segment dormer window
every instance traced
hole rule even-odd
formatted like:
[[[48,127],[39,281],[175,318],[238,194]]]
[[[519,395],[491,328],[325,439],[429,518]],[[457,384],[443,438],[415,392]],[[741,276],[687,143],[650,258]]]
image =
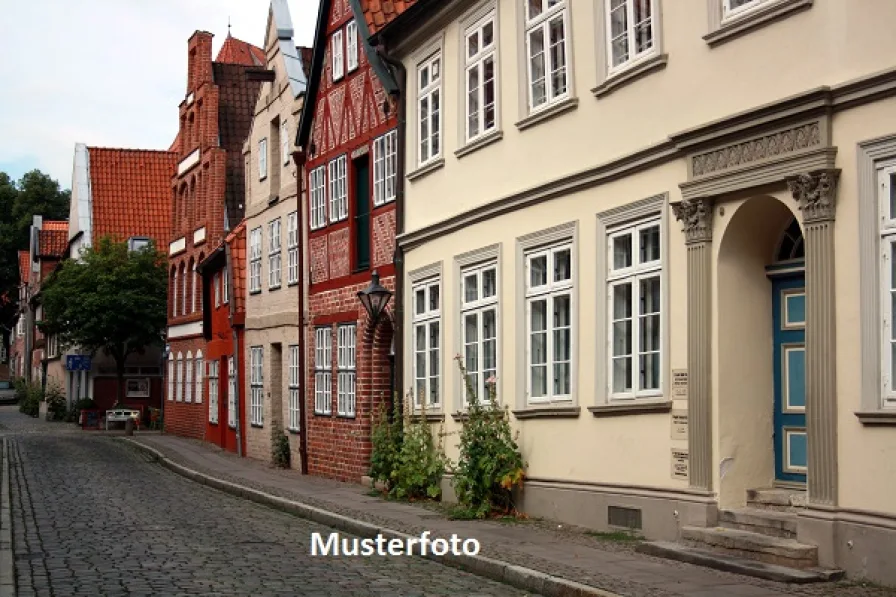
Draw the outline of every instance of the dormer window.
[[[146,237],[135,237],[137,236],[128,238],[128,247],[129,251],[139,251],[146,247],[150,244],[150,239]]]
[[[341,79],[344,74],[344,63],[343,34],[342,29],[333,33],[331,40],[332,72],[332,76],[334,81]]]

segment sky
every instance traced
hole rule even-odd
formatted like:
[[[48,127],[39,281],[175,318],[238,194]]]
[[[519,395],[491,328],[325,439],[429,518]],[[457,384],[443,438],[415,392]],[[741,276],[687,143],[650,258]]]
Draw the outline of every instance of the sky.
[[[214,56],[227,36],[229,18],[232,36],[262,47],[270,0],[0,0],[0,145],[0,169],[16,180],[35,167],[57,179],[63,189],[71,186],[73,153],[76,142],[94,146],[168,150],[177,133],[179,105],[186,93],[187,39],[198,29],[214,33]],[[318,0],[288,0],[297,45],[312,46]]]

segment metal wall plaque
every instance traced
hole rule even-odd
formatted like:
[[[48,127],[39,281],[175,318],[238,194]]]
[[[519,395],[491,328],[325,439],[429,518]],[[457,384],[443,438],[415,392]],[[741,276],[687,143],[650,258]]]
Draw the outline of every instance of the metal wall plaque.
[[[688,440],[688,413],[686,409],[673,409],[671,412],[671,439],[676,440]]]
[[[677,369],[672,371],[672,399],[688,399],[688,369]]]
[[[688,457],[688,450],[684,449],[678,449],[672,448],[671,476],[673,479],[688,480],[689,476]]]

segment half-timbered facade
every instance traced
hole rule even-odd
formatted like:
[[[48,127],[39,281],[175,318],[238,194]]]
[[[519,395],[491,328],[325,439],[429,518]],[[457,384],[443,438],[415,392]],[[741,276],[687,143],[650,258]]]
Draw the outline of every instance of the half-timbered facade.
[[[308,96],[301,120],[297,142],[304,160],[306,209],[302,224],[308,235],[308,312],[302,326],[306,360],[305,379],[307,462],[309,473],[359,482],[369,464],[371,413],[391,395],[390,361],[392,325],[389,315],[381,318],[375,330],[368,327],[367,316],[355,295],[370,283],[372,270],[376,270],[384,287],[395,288],[393,261],[397,180],[397,122],[395,105],[381,83],[388,71],[365,41],[369,30],[359,2],[346,0],[323,0],[320,5]]]

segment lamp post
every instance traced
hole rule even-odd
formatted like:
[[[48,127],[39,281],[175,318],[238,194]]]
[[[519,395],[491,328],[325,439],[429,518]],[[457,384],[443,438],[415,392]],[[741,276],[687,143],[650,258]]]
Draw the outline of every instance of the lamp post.
[[[367,288],[357,293],[358,298],[364,307],[370,318],[370,324],[374,329],[379,318],[384,311],[393,293],[384,287],[380,285],[378,272],[374,269],[371,276],[371,283]]]

